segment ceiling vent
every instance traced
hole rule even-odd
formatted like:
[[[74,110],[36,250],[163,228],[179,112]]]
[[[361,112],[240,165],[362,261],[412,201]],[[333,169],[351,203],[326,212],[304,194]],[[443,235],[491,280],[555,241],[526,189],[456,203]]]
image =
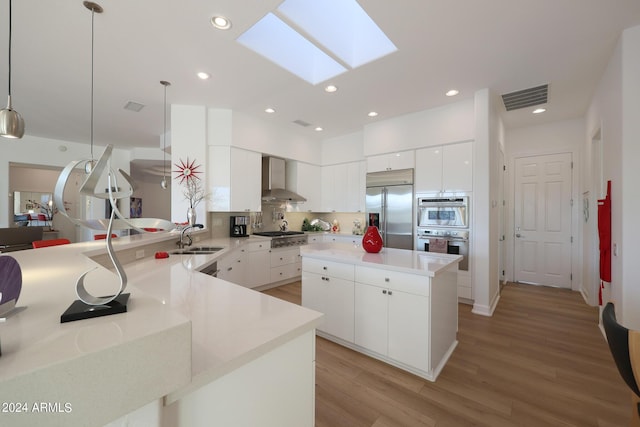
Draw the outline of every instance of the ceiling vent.
[[[298,120],[293,121],[293,123],[297,124],[303,127],[307,127],[311,125],[311,124],[302,120],[298,119]]]
[[[125,110],[129,110],[131,111],[138,112],[142,110],[145,106],[144,104],[139,103],[132,101],[128,101],[124,107]]]
[[[547,103],[548,89],[548,84],[501,95],[506,109],[508,111],[534,106]]]

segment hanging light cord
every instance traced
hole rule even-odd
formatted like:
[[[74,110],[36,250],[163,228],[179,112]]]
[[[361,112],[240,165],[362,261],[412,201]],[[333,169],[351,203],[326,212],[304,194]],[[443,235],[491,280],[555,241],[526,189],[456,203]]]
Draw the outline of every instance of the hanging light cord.
[[[166,108],[167,103],[166,99],[167,89],[167,84],[163,84],[164,86],[164,95],[163,114],[164,112],[163,119],[163,179],[166,179]]]
[[[9,37],[8,42],[9,40],[8,53],[8,95],[10,99],[11,93],[11,60],[12,30],[12,1],[10,0],[9,3]]]
[[[90,93],[91,102],[90,123],[91,129],[90,133],[91,153],[91,160],[93,163],[94,157],[93,147],[94,133],[94,19],[95,11],[93,7],[91,10],[92,14],[91,27],[91,82]]]

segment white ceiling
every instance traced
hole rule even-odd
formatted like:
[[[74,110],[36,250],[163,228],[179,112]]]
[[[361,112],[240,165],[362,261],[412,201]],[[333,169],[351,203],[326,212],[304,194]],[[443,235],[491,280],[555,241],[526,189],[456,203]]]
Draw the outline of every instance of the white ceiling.
[[[235,38],[264,15],[278,6],[281,0],[97,0],[105,12],[95,17],[95,144],[113,144],[117,147],[159,147],[162,128],[163,79],[172,83],[168,90],[168,103],[205,105],[240,111],[278,123],[320,140],[360,130],[368,123],[473,97],[474,91],[487,87],[500,94],[549,83],[549,100],[546,114],[532,115],[528,109],[503,113],[506,127],[516,127],[583,116],[622,29],[640,24],[640,0],[358,0],[398,48],[397,52],[327,81],[340,87],[338,93],[328,94],[323,91],[324,84],[310,85],[235,42]],[[27,134],[63,140],[89,143],[90,130],[90,60],[91,12],[78,0],[13,0],[13,106],[25,118]],[[0,104],[5,104],[7,90],[8,0],[0,0]],[[231,18],[234,27],[225,32],[213,29],[208,20],[217,13]],[[147,105],[139,114],[122,109],[129,100]],[[291,123],[298,119],[326,129],[320,132]],[[213,76],[207,82],[196,79],[195,72],[204,70]],[[457,97],[447,98],[444,93],[453,87],[461,91]],[[277,109],[277,114],[266,115],[263,111],[268,105]],[[374,120],[366,116],[371,109],[380,113]]]

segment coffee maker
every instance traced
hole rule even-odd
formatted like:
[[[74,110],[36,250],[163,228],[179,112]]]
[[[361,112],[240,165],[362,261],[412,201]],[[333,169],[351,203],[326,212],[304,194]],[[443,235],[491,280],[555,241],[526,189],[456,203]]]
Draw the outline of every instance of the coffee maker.
[[[230,237],[248,237],[247,230],[247,226],[250,220],[249,216],[230,216]]]

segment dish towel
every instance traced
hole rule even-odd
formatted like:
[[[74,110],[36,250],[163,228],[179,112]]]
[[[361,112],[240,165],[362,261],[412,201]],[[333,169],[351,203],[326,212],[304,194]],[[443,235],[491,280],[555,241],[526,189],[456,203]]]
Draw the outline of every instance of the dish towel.
[[[448,240],[446,239],[430,238],[429,241],[429,252],[441,253],[445,253],[445,255],[448,251]]]

